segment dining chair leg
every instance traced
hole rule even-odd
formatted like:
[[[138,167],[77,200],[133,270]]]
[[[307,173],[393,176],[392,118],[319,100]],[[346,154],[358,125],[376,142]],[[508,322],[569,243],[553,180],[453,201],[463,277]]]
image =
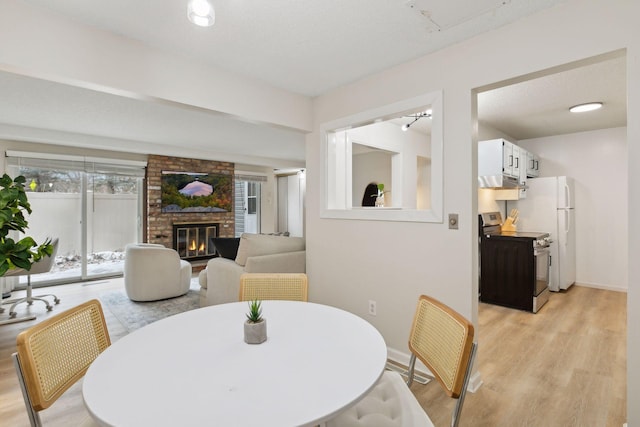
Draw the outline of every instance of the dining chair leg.
[[[12,357],[19,381],[20,386],[29,418],[31,426],[34,427],[41,427],[42,425],[38,412],[33,409],[33,405],[31,404],[31,400],[27,391],[24,377],[24,373],[17,353],[13,353]]]

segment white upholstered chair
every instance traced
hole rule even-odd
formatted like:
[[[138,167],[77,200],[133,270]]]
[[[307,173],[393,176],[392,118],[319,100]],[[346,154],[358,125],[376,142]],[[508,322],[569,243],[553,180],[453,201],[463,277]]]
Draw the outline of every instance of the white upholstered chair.
[[[126,293],[132,301],[152,301],[176,297],[187,293],[189,289],[192,271],[191,263],[180,259],[176,251],[157,244],[140,243],[126,245],[125,252],[124,281]]]
[[[394,371],[385,371],[373,390],[357,403],[326,423],[327,427],[413,427],[434,426],[409,388],[413,381],[416,358],[423,362],[449,397],[456,399],[450,425],[454,427],[458,425],[477,345],[473,343],[474,331],[473,325],[461,315],[435,299],[423,295],[419,299],[412,326],[409,341],[409,347],[411,354],[407,383],[405,383],[400,374]]]

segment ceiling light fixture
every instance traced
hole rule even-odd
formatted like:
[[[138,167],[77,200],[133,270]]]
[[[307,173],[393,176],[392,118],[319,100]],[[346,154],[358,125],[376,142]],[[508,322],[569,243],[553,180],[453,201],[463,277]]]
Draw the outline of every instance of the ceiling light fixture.
[[[410,123],[404,124],[401,128],[402,131],[407,131],[415,122],[424,117],[429,117],[429,119],[432,115],[432,110],[428,110],[426,111],[410,115],[405,117],[413,118],[414,120]]]
[[[591,111],[596,110],[602,107],[604,103],[600,102],[589,102],[591,103],[586,103],[573,106],[573,107],[569,108],[569,111],[573,113],[577,113]]]
[[[187,14],[189,21],[198,26],[206,27],[214,25],[215,20],[215,12],[213,6],[206,0],[189,0],[188,3]]]

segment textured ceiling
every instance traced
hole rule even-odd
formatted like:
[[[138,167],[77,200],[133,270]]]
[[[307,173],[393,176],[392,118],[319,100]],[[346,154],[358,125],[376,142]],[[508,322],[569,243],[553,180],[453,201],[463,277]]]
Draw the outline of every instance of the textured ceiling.
[[[558,0],[486,0],[464,1],[406,0],[310,0],[232,1],[212,0],[216,9],[216,24],[210,28],[195,27],[186,20],[186,0],[22,0],[56,14],[186,57],[193,57],[228,71],[261,80],[290,91],[313,96],[508,23],[562,1]],[[74,138],[77,146],[100,139],[110,148],[149,153],[156,146],[180,150],[206,150],[210,156],[219,153],[250,157],[245,162],[286,167],[305,163],[304,135],[300,132],[249,123],[189,106],[142,101],[0,72],[0,137],[63,144]],[[483,92],[478,97],[479,120],[518,140],[626,125],[626,81],[624,56]],[[591,100],[602,100],[606,107],[599,111],[578,116],[567,113],[568,106]],[[418,121],[415,127],[428,131],[428,121]]]
[[[479,0],[467,1],[421,0],[211,0],[217,14],[214,27],[202,28],[190,24],[186,18],[186,0],[23,0],[28,3],[46,8],[88,25],[141,41],[146,44],[202,60],[232,72],[266,81],[274,86],[298,93],[313,96],[492,29],[558,3],[563,0]]]
[[[621,56],[532,79],[478,94],[478,114],[480,122],[496,128],[518,140],[535,138],[608,128],[626,126],[626,57]],[[567,111],[571,106],[592,101],[604,102],[603,108],[590,112],[577,114]]]

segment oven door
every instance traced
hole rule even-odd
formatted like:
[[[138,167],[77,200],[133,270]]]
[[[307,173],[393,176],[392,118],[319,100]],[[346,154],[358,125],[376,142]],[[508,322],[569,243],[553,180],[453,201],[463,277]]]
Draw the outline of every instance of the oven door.
[[[534,292],[534,296],[537,296],[546,289],[547,289],[549,285],[550,269],[549,265],[550,263],[550,251],[548,247],[542,248],[536,248],[534,251],[535,262],[536,268],[536,282]]]

